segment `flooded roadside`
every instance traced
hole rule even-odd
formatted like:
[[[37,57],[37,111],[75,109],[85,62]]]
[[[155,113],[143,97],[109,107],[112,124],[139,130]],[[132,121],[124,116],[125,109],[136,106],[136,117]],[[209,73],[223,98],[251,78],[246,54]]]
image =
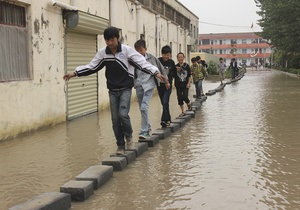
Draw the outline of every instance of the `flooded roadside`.
[[[114,177],[84,203],[72,203],[72,209],[193,209],[297,209],[300,205],[300,171],[299,167],[300,155],[299,129],[300,125],[300,82],[298,78],[293,78],[279,72],[263,71],[265,72],[249,71],[241,81],[227,86],[222,92],[208,98],[196,115],[186,126],[148,151],[122,172],[114,172]],[[84,117],[6,142],[0,143],[0,197],[1,201],[0,210],[17,204],[44,192],[58,191],[59,187],[76,176],[91,165],[98,164],[116,149],[111,124],[109,110]],[[161,109],[158,97],[154,96],[151,102],[150,114],[153,129],[159,127]],[[140,117],[137,104],[132,102],[131,115],[134,131],[134,137],[138,137]],[[172,95],[172,117],[178,116],[180,112],[176,101],[174,88]],[[206,91],[217,87],[218,83],[206,81],[203,86]]]

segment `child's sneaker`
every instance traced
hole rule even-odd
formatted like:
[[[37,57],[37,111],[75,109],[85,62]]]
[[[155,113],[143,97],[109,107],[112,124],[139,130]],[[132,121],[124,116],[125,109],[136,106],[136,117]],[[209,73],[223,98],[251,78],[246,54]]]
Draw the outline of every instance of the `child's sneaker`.
[[[126,150],[132,150],[134,147],[134,142],[132,141],[128,142],[126,142]]]
[[[151,138],[150,137],[150,132],[148,131],[147,130],[146,135],[147,139]]]
[[[141,132],[139,135],[139,139],[146,139],[150,138],[149,132]]]
[[[117,151],[116,149],[116,154],[119,155],[124,155],[125,153],[124,146],[118,146]]]
[[[132,136],[125,136],[126,142],[126,150],[128,150],[133,149],[134,145],[134,143],[132,139]]]

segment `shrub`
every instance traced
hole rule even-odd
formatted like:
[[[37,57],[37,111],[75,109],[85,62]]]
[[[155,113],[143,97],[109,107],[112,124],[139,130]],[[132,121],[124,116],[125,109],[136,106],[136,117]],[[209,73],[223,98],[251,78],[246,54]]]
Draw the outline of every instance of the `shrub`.
[[[210,60],[208,66],[207,71],[209,75],[218,75],[217,68],[217,64],[215,62],[211,61]]]

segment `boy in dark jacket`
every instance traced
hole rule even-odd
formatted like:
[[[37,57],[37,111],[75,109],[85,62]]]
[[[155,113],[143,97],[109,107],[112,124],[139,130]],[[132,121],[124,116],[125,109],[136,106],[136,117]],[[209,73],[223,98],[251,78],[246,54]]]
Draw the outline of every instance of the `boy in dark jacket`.
[[[235,59],[236,58],[233,58],[230,63],[229,69],[231,69],[232,73],[231,71],[232,75],[232,79],[235,79],[236,75],[238,71],[238,68],[237,63]]]

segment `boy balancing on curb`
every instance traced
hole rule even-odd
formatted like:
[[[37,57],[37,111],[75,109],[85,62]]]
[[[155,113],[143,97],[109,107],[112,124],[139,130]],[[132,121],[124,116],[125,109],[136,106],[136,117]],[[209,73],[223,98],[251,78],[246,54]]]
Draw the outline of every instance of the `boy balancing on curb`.
[[[150,136],[151,127],[148,114],[149,104],[153,91],[156,86],[156,82],[157,83],[161,81],[157,81],[149,74],[145,73],[141,71],[137,71],[134,73],[136,73],[134,82],[134,86],[136,90],[136,93],[140,109],[141,115],[141,125],[139,137],[141,139],[148,139]],[[135,48],[137,52],[144,56],[147,61],[158,68],[161,73],[167,78],[167,75],[165,69],[157,58],[147,52],[146,43],[144,40],[138,40],[134,45]],[[168,90],[170,86],[170,85],[168,81],[163,85],[165,85]]]
[[[221,85],[222,83],[223,85],[224,77],[224,73],[226,69],[226,65],[223,60],[223,58],[219,58],[219,62],[217,66],[217,70],[219,74],[220,78]]]
[[[160,74],[157,68],[146,61],[144,57],[130,47],[122,44],[118,42],[119,36],[119,30],[114,27],[110,27],[104,30],[104,38],[107,46],[99,50],[89,64],[82,66],[78,66],[73,73],[66,74],[63,78],[66,80],[76,76],[86,76],[97,72],[106,66],[106,70],[105,75],[106,77],[110,103],[112,125],[118,148],[117,148],[116,154],[125,154],[125,142],[124,137],[126,140],[126,145],[127,149],[131,149],[133,147],[132,134],[133,133],[130,118],[128,114],[130,109],[130,104],[132,89],[134,85],[134,67],[155,76],[161,80],[165,80],[164,76]]]
[[[163,110],[161,118],[161,126],[164,127],[169,126],[171,122],[171,117],[169,107],[169,101],[172,90],[172,81],[176,72],[175,62],[171,59],[172,51],[171,47],[167,45],[161,48],[162,57],[159,58],[159,60],[164,67],[168,76],[169,84],[170,84],[169,89],[164,83],[160,83],[157,88]]]
[[[204,68],[201,64],[197,62],[197,58],[193,58],[191,59],[192,63],[191,68],[191,72],[194,84],[195,84],[196,94],[196,98],[200,99],[202,94],[202,84],[203,80],[206,75],[206,72]]]
[[[187,104],[188,108],[188,110],[191,110],[191,106],[190,101],[188,97],[188,92],[190,87],[191,77],[191,71],[190,66],[186,63],[184,61],[185,57],[183,53],[181,52],[177,54],[177,58],[178,62],[176,65],[177,73],[175,77],[175,85],[177,93],[178,105],[179,105],[181,109],[181,113],[180,116],[184,116],[185,115],[184,110],[184,102]]]

